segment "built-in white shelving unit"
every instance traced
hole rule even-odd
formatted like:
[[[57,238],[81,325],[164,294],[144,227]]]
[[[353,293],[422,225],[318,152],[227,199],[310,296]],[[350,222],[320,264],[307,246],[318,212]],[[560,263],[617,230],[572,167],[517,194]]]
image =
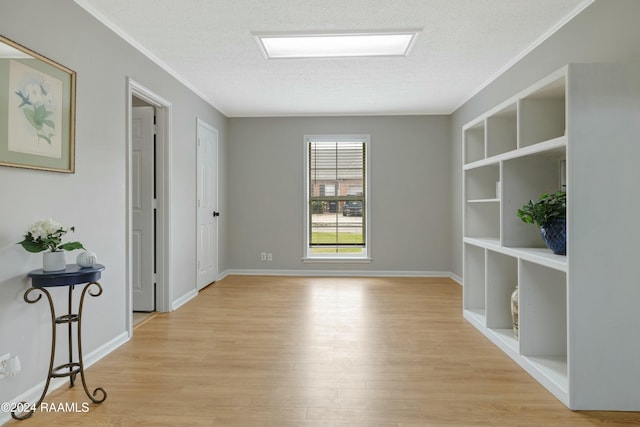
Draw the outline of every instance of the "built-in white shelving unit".
[[[633,268],[639,258],[640,227],[635,217],[640,209],[638,190],[640,180],[640,66],[631,64],[570,64],[494,108],[463,127],[463,309],[464,317],[571,409],[640,410],[640,269]],[[545,247],[537,228],[522,222],[517,216],[517,209],[546,192],[554,192],[561,189],[567,190],[567,256],[555,255]],[[517,285],[519,292],[519,340],[512,332],[511,295]]]

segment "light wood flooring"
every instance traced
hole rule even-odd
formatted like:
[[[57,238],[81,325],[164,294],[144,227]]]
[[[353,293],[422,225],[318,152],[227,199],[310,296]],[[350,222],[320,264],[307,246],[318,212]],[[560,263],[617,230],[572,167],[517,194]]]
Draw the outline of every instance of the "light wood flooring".
[[[87,370],[88,387],[105,387],[109,397],[102,405],[90,405],[89,413],[37,413],[26,421],[8,423],[21,426],[128,426],[335,427],[518,426],[640,425],[640,413],[571,412],[461,317],[461,287],[447,279],[397,278],[323,278],[230,276],[202,291],[199,296],[173,313],[161,313],[136,329],[132,340]],[[79,385],[72,389],[61,387],[46,398],[47,402],[89,402]]]
[[[147,322],[157,315],[157,312],[133,312],[132,321],[133,319],[133,328],[135,329]]]

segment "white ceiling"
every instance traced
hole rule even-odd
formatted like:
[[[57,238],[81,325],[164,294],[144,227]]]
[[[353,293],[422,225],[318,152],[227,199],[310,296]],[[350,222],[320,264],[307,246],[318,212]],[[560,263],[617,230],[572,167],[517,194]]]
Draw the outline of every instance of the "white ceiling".
[[[449,114],[499,74],[594,0],[244,0],[75,0],[84,8],[156,61],[228,117],[255,116]],[[423,30],[408,57],[277,60],[265,60],[252,36],[252,32],[378,31],[417,28]]]

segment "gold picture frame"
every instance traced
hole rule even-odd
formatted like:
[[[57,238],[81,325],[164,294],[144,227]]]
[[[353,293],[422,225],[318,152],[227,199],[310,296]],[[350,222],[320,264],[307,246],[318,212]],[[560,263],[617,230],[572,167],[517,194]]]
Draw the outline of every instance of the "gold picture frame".
[[[75,173],[75,106],[76,72],[21,45],[0,35],[0,165],[14,167],[68,173]]]

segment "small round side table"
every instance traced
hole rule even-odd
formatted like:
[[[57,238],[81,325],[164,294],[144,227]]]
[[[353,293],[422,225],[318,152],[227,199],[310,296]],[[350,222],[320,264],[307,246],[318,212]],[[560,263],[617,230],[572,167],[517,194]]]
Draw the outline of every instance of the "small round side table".
[[[74,386],[76,375],[80,374],[81,381],[85,392],[91,401],[97,404],[101,403],[107,398],[107,392],[100,386],[90,393],[85,379],[82,349],[81,331],[83,306],[86,293],[94,297],[102,295],[102,287],[98,282],[105,267],[100,264],[96,264],[91,267],[81,267],[76,264],[67,264],[65,270],[55,271],[45,271],[39,269],[29,272],[27,276],[31,279],[32,287],[25,291],[24,298],[25,302],[32,304],[38,302],[44,294],[48,299],[51,316],[52,336],[51,351],[48,374],[44,389],[37,403],[33,405],[25,406],[32,409],[21,413],[12,412],[12,418],[19,420],[29,418],[41,404],[47,392],[51,378],[69,377],[70,387]],[[68,328],[68,350],[69,362],[55,367],[53,366],[56,348],[56,326],[65,324]],[[68,305],[67,314],[56,317],[53,301],[50,292],[45,288],[59,287],[68,286]],[[84,284],[81,294],[77,313],[72,313],[72,298],[74,287],[80,284]],[[72,324],[77,323],[77,362],[73,358]]]

